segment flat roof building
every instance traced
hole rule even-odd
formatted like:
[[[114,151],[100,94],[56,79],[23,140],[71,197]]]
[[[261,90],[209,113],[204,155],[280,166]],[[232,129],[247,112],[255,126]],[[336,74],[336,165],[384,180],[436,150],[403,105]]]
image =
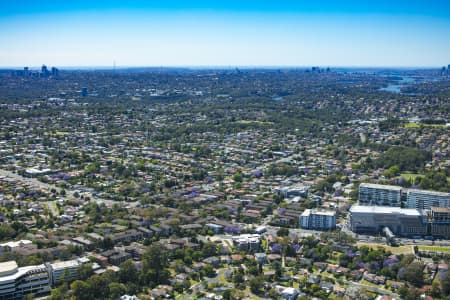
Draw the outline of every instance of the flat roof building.
[[[334,229],[336,226],[336,211],[331,210],[315,209],[307,209],[299,216],[299,223],[300,227],[308,229],[312,229],[327,230]]]
[[[420,190],[414,189],[407,189],[406,193],[407,195],[407,200],[406,204],[408,208],[412,208],[429,210],[433,207],[450,207],[450,193],[439,192],[435,191]]]
[[[44,264],[40,265],[21,267],[19,268],[15,261],[8,261],[6,262],[0,263],[0,299],[5,300],[11,300],[22,299],[27,294],[41,295],[51,292],[49,274],[47,267]]]
[[[361,183],[359,187],[359,204],[362,205],[387,206],[396,207],[400,207],[401,203],[402,187],[386,185],[375,184],[367,183]]]
[[[427,216],[424,211],[415,209],[408,209],[397,207],[369,206],[353,205],[350,209],[350,216],[351,230],[355,232],[364,233],[381,233],[384,227],[388,227],[395,235],[405,236],[416,235],[427,235]]]
[[[87,257],[79,258],[67,261],[56,262],[51,264],[47,264],[48,269],[50,274],[50,281],[53,286],[63,281],[69,282],[78,279],[78,269],[84,264],[88,263],[89,259]]]
[[[446,239],[450,239],[450,208],[446,207],[447,208],[441,207],[431,207],[431,234],[432,236],[441,237]]]

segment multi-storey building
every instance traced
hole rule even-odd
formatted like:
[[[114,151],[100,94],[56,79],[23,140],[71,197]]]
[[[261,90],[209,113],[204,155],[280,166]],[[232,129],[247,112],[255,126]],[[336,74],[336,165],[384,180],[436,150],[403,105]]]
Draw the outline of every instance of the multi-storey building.
[[[402,236],[427,235],[428,224],[427,219],[427,215],[424,211],[415,209],[408,209],[396,207],[366,206],[353,205],[350,210],[350,221],[352,231],[364,233],[380,233],[386,227],[390,229],[394,234]]]
[[[259,250],[260,248],[260,235],[258,234],[241,234],[243,235],[235,236],[233,238],[233,243],[236,248],[241,251],[252,251]]]
[[[431,207],[431,235],[438,237],[446,238],[446,239],[450,238],[450,208],[446,207]]]
[[[56,262],[51,264],[46,264],[49,271],[50,277],[50,281],[52,285],[56,285],[63,281],[69,282],[78,279],[78,269],[84,264],[89,262],[89,258],[83,257],[81,258],[75,259],[67,261]]]
[[[0,299],[5,300],[10,300],[23,299],[24,295],[29,294],[41,295],[50,292],[50,279],[48,269],[44,264],[40,265],[22,267],[18,267],[16,261],[8,261],[6,262],[0,263]]]
[[[433,207],[450,207],[450,193],[446,193],[433,191],[419,190],[413,189],[409,189],[406,191],[407,197],[407,208],[412,208],[429,210]]]
[[[361,183],[359,187],[359,204],[362,205],[387,206],[396,207],[401,207],[401,202],[402,188],[395,186],[383,185],[367,183]]]
[[[336,226],[336,211],[331,210],[311,209],[307,209],[299,216],[299,223],[300,227],[310,229],[314,229],[325,230],[334,229]]]
[[[78,268],[89,261],[89,259],[85,257],[68,261],[29,266],[19,268],[14,260],[0,263],[0,300],[10,300],[23,299],[24,295],[29,294],[41,295],[49,293],[51,291],[51,287],[56,285],[63,280],[68,281],[72,281],[78,278]]]
[[[404,200],[407,208],[423,210],[429,210],[433,207],[450,207],[450,193],[446,193],[434,191],[412,189],[408,189],[396,186],[374,184],[368,183],[361,183],[359,187],[359,205],[365,205],[382,206],[401,207],[402,202]]]

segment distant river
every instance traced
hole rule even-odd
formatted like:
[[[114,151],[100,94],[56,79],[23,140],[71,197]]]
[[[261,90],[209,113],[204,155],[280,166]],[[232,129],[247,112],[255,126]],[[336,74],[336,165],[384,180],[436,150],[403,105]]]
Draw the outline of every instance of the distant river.
[[[412,77],[411,77],[404,76],[402,79],[390,84],[386,87],[381,88],[378,90],[396,93],[401,93],[401,88],[406,85],[413,83],[417,81],[418,80]]]

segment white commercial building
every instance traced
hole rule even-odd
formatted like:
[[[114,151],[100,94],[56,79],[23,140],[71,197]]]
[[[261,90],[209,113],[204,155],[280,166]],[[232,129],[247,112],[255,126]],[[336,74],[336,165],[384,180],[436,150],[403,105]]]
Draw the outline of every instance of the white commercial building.
[[[308,229],[314,229],[325,230],[334,229],[336,226],[336,211],[332,210],[312,209],[307,209],[299,216],[299,223],[300,227]]]
[[[51,289],[50,286],[50,280],[48,270],[44,264],[40,265],[21,267],[19,268],[15,261],[9,261],[7,262],[0,263],[0,299],[5,300],[23,299],[23,295],[34,293],[32,294],[39,295],[49,293]]]
[[[253,250],[258,250],[260,247],[260,235],[258,234],[244,234],[237,236],[233,236],[232,240],[235,247],[242,251]]]
[[[39,265],[29,266],[19,268],[15,261],[9,261],[0,263],[0,300],[10,300],[23,299],[24,295],[29,294],[42,295],[50,292],[52,286],[54,286],[63,279],[69,282],[78,278],[78,268],[89,261],[89,259],[85,257],[69,260],[71,261],[57,262],[52,264],[48,263]]]
[[[69,282],[78,279],[78,269],[84,264],[89,262],[89,258],[83,257],[67,261],[56,262],[51,264],[47,264],[48,269],[50,274],[50,280],[52,285],[56,285],[63,280]]]

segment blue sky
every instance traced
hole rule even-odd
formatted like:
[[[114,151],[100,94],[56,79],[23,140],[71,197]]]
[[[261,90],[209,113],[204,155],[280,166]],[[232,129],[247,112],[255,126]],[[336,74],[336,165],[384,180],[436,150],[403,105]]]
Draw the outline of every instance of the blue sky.
[[[199,1],[143,1],[95,1],[75,0],[69,1],[24,0],[20,1],[0,1],[0,66],[38,66],[44,63],[50,66],[111,66],[115,60],[118,66],[360,66],[440,66],[450,64],[450,0],[421,0],[335,1],[329,0],[301,1],[266,0],[252,1],[221,0]]]

